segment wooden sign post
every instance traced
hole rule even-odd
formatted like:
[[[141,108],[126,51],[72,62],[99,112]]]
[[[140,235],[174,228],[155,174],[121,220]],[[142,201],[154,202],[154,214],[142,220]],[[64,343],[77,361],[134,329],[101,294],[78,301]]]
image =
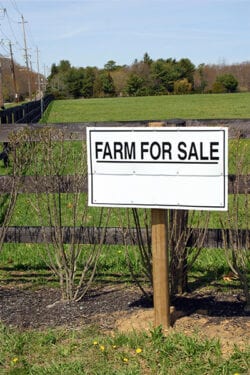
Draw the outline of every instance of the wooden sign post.
[[[168,221],[168,216],[167,218],[168,211],[164,209],[151,209],[151,223],[152,229],[151,233],[152,239],[152,253],[153,275],[153,290],[154,312],[154,325],[156,327],[161,325],[164,330],[170,327],[170,307],[169,284],[169,259]],[[159,122],[148,123],[150,127],[159,127],[163,126],[163,123]]]
[[[165,329],[170,327],[170,312],[169,289],[169,278],[168,245],[168,225],[167,210],[163,209],[151,209],[152,239],[152,252],[153,274],[153,289],[154,311],[154,323],[156,327],[161,325]]]

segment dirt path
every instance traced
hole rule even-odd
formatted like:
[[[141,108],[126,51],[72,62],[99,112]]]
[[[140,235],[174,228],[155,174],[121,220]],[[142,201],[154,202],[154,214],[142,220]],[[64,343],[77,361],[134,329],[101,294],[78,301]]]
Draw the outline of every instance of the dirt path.
[[[191,316],[180,316],[181,312],[176,311],[177,318],[172,328],[164,333],[167,335],[176,332],[181,332],[187,335],[197,335],[201,338],[216,339],[220,341],[223,354],[225,355],[230,354],[233,350],[235,345],[242,349],[248,344],[250,343],[250,318],[246,316],[228,317],[212,317],[205,315],[205,311],[201,311],[190,315]],[[152,330],[154,319],[154,313],[153,309],[143,309],[117,318],[115,325],[119,332],[128,332],[132,330]]]

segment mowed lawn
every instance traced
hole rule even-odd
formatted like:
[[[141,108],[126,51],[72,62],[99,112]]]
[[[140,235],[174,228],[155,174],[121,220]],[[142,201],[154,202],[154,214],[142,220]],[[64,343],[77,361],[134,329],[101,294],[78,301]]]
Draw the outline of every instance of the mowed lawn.
[[[106,98],[93,99],[61,100],[54,101],[51,105],[47,113],[41,122],[52,123],[72,122],[105,121],[162,120],[177,118],[190,119],[219,119],[242,118],[250,118],[250,93],[237,93],[235,94],[209,94],[179,95],[140,97]]]

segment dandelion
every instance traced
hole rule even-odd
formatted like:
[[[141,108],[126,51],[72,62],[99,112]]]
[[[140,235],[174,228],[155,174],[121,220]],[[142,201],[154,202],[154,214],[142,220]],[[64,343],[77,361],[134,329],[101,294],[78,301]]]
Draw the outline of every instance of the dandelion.
[[[143,351],[142,350],[141,348],[137,348],[136,351],[137,354],[139,354]]]
[[[112,346],[114,350],[115,349],[118,347],[115,345]]]
[[[99,342],[95,341],[94,340],[93,345],[98,345],[98,343]]]
[[[18,358],[16,357],[15,356],[12,360],[12,364],[13,362],[14,364],[18,362]]]
[[[104,351],[105,349],[106,348],[102,345],[99,346],[99,347],[101,351]]]
[[[128,358],[124,357],[126,358],[123,358],[123,362],[127,363],[128,362]]]

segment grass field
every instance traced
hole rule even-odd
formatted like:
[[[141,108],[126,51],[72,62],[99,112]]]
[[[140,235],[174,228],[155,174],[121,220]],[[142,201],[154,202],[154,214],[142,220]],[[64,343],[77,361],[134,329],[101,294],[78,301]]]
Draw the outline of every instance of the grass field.
[[[80,374],[103,375],[143,375],[148,374],[191,375],[222,375],[247,374],[250,358],[250,352],[247,346],[243,351],[236,348],[227,358],[222,354],[220,342],[216,340],[200,339],[197,334],[190,337],[184,334],[173,333],[164,338],[159,329],[152,329],[151,332],[124,334],[116,332],[112,335],[107,335],[97,327],[89,326],[77,329],[61,328],[23,331],[0,324],[0,374],[19,375],[76,375]],[[52,123],[69,122],[121,121],[126,120],[151,120],[177,118],[250,118],[250,94],[171,96],[132,98],[98,99],[57,101],[52,103],[42,122]],[[20,287],[24,288],[58,287],[58,280],[48,268],[44,245],[22,244],[6,244],[0,255],[0,285],[10,288]],[[213,288],[230,293],[229,287],[222,277],[229,269],[223,251],[216,249],[203,249],[189,275],[190,288],[198,283],[200,287]],[[116,283],[119,275],[119,282],[131,283],[131,276],[123,247],[108,246],[103,248],[97,269],[96,283]],[[21,194],[18,199],[11,225],[41,225],[31,203],[35,201],[36,196]],[[62,199],[63,225],[70,225],[72,220],[71,210],[72,206],[72,195],[68,194]],[[240,147],[245,158],[245,165],[244,173],[249,173],[250,163],[249,140],[242,140]],[[129,249],[135,272],[140,274],[141,266],[138,254],[133,248]],[[229,168],[230,173],[235,173],[234,153],[238,150],[232,141],[229,154],[230,159]],[[244,204],[240,203],[239,216],[242,228],[248,227],[249,223],[245,215]],[[88,225],[97,225],[97,209],[91,208],[88,216]],[[215,212],[211,215],[209,227],[220,227],[220,214]],[[118,226],[117,209],[113,209],[109,225]],[[236,294],[239,290],[239,282],[233,280],[230,284]],[[11,168],[5,171],[1,164],[0,174],[11,173]],[[71,173],[72,161],[67,168],[67,173]],[[230,210],[233,211],[232,199],[230,197]],[[42,173],[43,165],[38,170]],[[27,172],[32,173],[32,168]]]
[[[41,122],[53,123],[68,122],[109,121],[142,120],[159,120],[176,118],[193,119],[209,119],[250,118],[250,93],[243,93],[239,94],[218,94],[162,96],[144,97],[132,97],[100,99],[62,100],[53,102],[51,105],[47,115],[45,115]]]
[[[148,333],[117,334],[113,336],[101,333],[93,327],[84,328],[80,330],[52,329],[46,332],[30,331],[17,333],[13,328],[7,328],[0,325],[0,337],[1,343],[0,366],[3,370],[2,374],[18,375],[124,375],[226,375],[247,374],[247,364],[250,355],[250,351],[240,351],[236,348],[227,359],[222,356],[218,340],[202,340],[197,336],[189,337],[183,334],[171,334],[164,338],[159,329],[155,329]]]

